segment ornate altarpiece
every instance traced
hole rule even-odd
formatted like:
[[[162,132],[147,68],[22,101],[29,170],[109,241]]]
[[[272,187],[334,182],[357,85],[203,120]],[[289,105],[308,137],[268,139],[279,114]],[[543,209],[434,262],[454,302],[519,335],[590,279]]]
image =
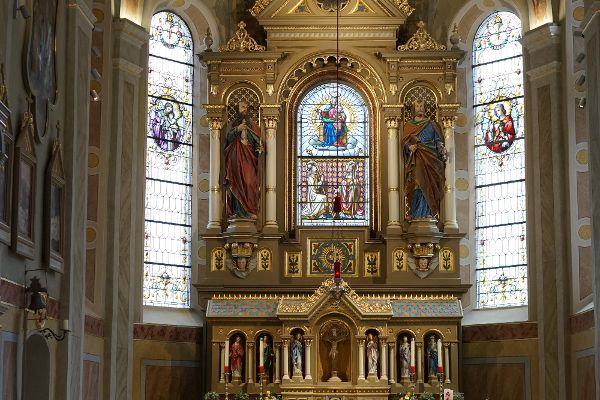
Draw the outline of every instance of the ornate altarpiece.
[[[242,388],[255,394],[260,389],[255,375],[259,334],[267,332],[280,362],[278,371],[272,371],[271,388],[286,393],[285,398],[331,399],[342,384],[345,398],[387,398],[387,393],[400,391],[408,383],[397,376],[397,354],[400,331],[414,337],[421,356],[415,377],[417,390],[435,392],[437,385],[425,375],[426,361],[424,351],[428,332],[442,340],[450,358],[450,375],[445,378],[445,386],[459,390],[458,335],[462,313],[459,298],[469,288],[461,284],[458,263],[459,234],[454,195],[454,119],[458,106],[456,96],[456,65],[464,54],[458,50],[450,50],[430,37],[423,23],[409,42],[397,44],[397,31],[413,10],[406,0],[342,0],[337,26],[335,2],[312,0],[258,0],[251,10],[267,33],[267,47],[255,43],[241,22],[234,37],[217,52],[215,48],[198,56],[208,67],[209,97],[205,107],[211,133],[209,218],[206,239],[209,268],[200,268],[196,285],[200,303],[206,306],[211,354],[210,388],[223,393],[225,389],[223,370],[224,341],[239,334],[245,346],[243,377],[228,388],[232,393]],[[328,224],[316,226],[298,224],[298,110],[307,92],[327,82],[343,84],[358,92],[366,104],[369,119],[368,198],[370,207],[363,226],[339,226],[333,216]],[[448,155],[445,165],[445,187],[439,214],[429,219],[409,220],[404,192],[402,134],[405,122],[412,118],[411,107],[415,100],[423,100],[426,115],[439,124]],[[222,184],[222,150],[228,124],[240,100],[248,102],[251,117],[259,123],[265,151],[260,157],[259,211],[256,220],[228,220],[224,212],[226,198]],[[319,330],[335,319],[350,331],[345,363],[349,367],[340,383],[327,382],[327,364],[320,353]],[[286,381],[283,370],[291,355],[283,349],[299,328],[303,333],[312,376],[294,380],[291,371]],[[369,331],[379,336],[380,355],[375,381],[359,377],[359,354]],[[333,310],[327,304],[325,291],[334,260],[343,259],[342,275],[354,289]],[[383,371],[384,356],[387,371]]]

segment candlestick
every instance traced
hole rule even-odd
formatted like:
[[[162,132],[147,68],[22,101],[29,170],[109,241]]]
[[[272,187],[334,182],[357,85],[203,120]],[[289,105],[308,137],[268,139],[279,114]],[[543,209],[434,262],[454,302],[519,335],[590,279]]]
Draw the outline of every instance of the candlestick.
[[[66,319],[62,321],[62,330],[67,331],[69,331],[69,321],[70,320]]]

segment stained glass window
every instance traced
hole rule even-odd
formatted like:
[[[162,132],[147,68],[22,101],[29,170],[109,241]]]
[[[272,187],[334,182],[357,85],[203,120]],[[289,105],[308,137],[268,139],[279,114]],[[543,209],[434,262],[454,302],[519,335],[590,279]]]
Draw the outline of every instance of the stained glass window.
[[[510,12],[496,12],[488,17],[481,25],[476,34],[473,45],[474,110],[475,116],[475,146],[474,150],[475,172],[476,220],[475,228],[476,250],[477,301],[478,308],[487,308],[522,305],[527,304],[527,274],[524,130],[523,67],[520,20]]]
[[[152,17],[150,32],[148,80],[148,117],[146,147],[145,233],[144,253],[143,300],[145,305],[176,307],[189,307],[191,257],[192,148],[193,43],[189,28],[180,17],[170,12],[159,12]]]
[[[352,87],[344,83],[328,82],[315,87],[308,92],[301,101],[297,113],[297,187],[298,197],[296,213],[299,226],[350,226],[365,226],[369,224],[369,154],[370,150],[369,113],[363,97]],[[337,214],[333,212],[333,202],[337,195],[341,204],[341,211]]]

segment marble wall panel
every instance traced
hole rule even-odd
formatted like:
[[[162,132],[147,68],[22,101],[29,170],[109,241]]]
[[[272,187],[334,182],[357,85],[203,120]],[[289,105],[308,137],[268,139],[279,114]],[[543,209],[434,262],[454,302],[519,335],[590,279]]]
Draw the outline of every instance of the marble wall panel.
[[[577,314],[571,316],[569,322],[570,333],[574,334],[588,330],[593,328],[594,324],[594,310],[590,310],[585,312]]]
[[[85,334],[87,334],[101,338],[104,337],[104,320],[89,315],[85,315]]]
[[[3,345],[2,370],[2,400],[17,400],[17,343],[13,341],[4,341]]]
[[[595,369],[594,356],[593,353],[589,355],[577,358],[576,366],[577,370],[576,377],[577,375],[577,400],[594,400],[596,399],[594,379]]]
[[[86,297],[89,301],[94,302],[95,298],[95,287],[96,265],[96,249],[86,249],[86,282],[85,293]]]
[[[588,296],[592,294],[593,275],[592,270],[592,248],[588,246],[589,247],[578,247],[579,251],[579,296],[581,300]]]
[[[463,343],[468,343],[472,342],[498,340],[530,339],[537,337],[537,322],[524,322],[522,323],[488,324],[482,325],[463,326],[462,330],[462,339]]]
[[[175,366],[147,365],[145,368],[145,376],[144,395],[143,399],[148,400],[162,400],[166,399],[173,400],[199,399],[203,397],[200,389],[200,379],[197,378],[202,374],[201,368],[188,366]]]
[[[496,358],[468,359],[463,366],[463,388],[466,399],[522,400],[531,400],[528,359],[516,357]]]
[[[100,363],[96,361],[89,359],[84,359],[82,369],[83,367],[82,376],[83,374],[82,400],[99,400],[99,383]]]
[[[146,324],[134,324],[133,335],[134,339],[139,340],[155,340],[171,342],[182,342],[201,343],[202,339],[202,328],[176,326],[170,325]]]
[[[589,173],[585,172],[577,172],[577,195],[578,218],[590,217],[589,189]]]

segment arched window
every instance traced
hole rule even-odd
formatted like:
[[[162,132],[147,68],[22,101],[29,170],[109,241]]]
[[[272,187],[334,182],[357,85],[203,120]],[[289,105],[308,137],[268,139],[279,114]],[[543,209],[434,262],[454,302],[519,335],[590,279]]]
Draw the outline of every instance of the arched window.
[[[346,226],[368,226],[370,213],[369,190],[369,156],[370,152],[369,113],[363,98],[356,89],[344,83],[328,82],[319,85],[308,91],[301,101],[297,113],[297,218],[298,226]],[[334,198],[339,194],[342,209],[336,216],[333,210]]]
[[[146,148],[145,231],[144,255],[143,300],[145,305],[176,307],[189,307],[192,230],[192,140],[193,42],[189,28],[180,17],[170,12],[159,12],[152,17],[150,32],[148,80],[148,118]]]
[[[524,96],[522,47],[519,41],[521,37],[521,22],[514,14],[507,12],[495,12],[483,21],[477,31],[473,45],[473,74],[475,129],[474,151],[475,173],[476,220],[475,226],[477,298],[477,308],[486,308],[521,305],[527,304],[526,212],[525,183]]]

